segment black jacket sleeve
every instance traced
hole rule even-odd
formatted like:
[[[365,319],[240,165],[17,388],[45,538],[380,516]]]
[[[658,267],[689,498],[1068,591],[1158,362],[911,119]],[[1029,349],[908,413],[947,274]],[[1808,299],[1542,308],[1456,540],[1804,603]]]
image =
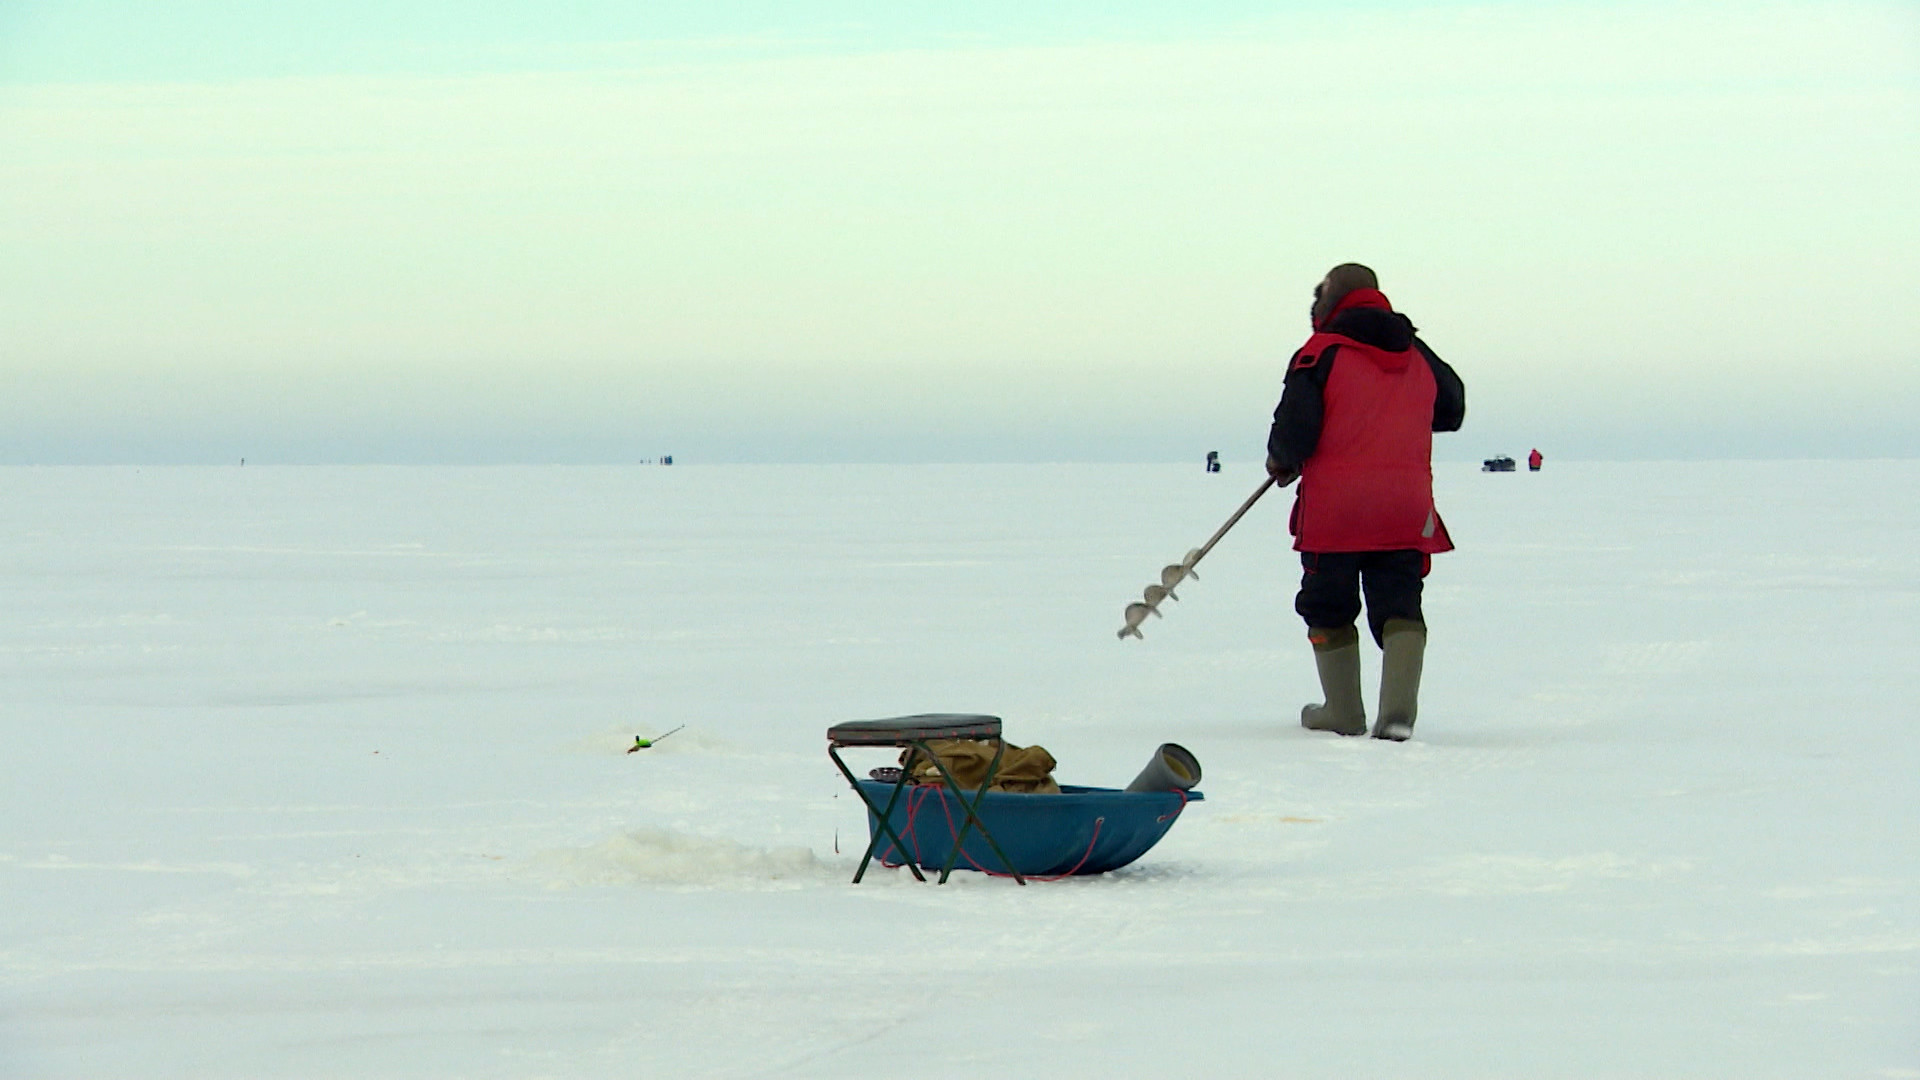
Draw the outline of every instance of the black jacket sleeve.
[[[1433,374],[1437,388],[1432,426],[1434,432],[1457,432],[1462,424],[1466,407],[1464,385],[1457,373],[1422,341],[1415,337],[1414,345],[1426,360]]]
[[[1268,456],[1283,466],[1298,471],[1316,449],[1324,418],[1324,388],[1327,375],[1338,351],[1337,345],[1325,349],[1315,363],[1304,368],[1291,363],[1285,379],[1282,397],[1275,411],[1268,442]]]

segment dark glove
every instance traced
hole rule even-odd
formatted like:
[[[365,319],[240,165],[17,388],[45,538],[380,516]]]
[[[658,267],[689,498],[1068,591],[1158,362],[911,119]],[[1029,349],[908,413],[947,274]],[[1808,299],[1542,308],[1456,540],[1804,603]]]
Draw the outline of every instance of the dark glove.
[[[1266,470],[1275,481],[1277,486],[1286,487],[1293,483],[1300,475],[1298,469],[1280,464],[1277,460],[1270,456],[1266,460]]]

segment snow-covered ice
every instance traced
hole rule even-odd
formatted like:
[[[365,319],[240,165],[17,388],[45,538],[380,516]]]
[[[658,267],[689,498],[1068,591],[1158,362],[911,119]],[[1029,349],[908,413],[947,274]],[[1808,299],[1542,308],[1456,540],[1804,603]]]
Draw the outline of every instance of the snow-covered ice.
[[[694,1077],[699,1076],[1920,1077],[1920,462],[1549,463],[1539,475],[1438,466],[1440,504],[1461,550],[1439,558],[1427,592],[1432,643],[1415,741],[1398,745],[1302,732],[1296,713],[1317,692],[1292,596],[1284,493],[1256,507],[1138,641],[1116,642],[1122,606],[1237,507],[1259,476],[1190,466],[0,469],[0,736],[0,1077]],[[823,751],[834,721],[931,711],[996,713],[1013,741],[1047,746],[1064,782],[1123,785],[1163,740],[1188,745],[1205,767],[1205,796],[1141,862],[1109,875],[1022,887],[965,873],[941,888],[884,870],[850,886],[865,820]],[[645,752],[625,748],[683,723],[687,728]]]

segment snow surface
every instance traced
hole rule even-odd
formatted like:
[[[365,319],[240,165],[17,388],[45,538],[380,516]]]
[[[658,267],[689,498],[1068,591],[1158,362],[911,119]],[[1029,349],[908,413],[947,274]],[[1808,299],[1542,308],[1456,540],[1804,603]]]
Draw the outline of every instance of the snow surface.
[[[1192,466],[0,469],[0,727],[8,768],[0,793],[0,1077],[652,1077],[657,1076],[1920,1077],[1920,563],[1920,462],[1565,464],[1534,475],[1439,467],[1440,505],[1462,550],[1437,559],[1427,596],[1432,638],[1420,726],[1405,746],[1303,732],[1297,708],[1317,695],[1298,620],[1283,493],[1257,506],[1139,641],[1116,641],[1122,606],[1237,507],[1259,476]],[[1027,887],[965,873],[941,888],[886,870],[850,886],[865,819],[823,751],[830,723],[922,711],[993,712],[1015,742],[1046,745],[1066,782],[1122,785],[1169,739],[1196,752],[1206,795],[1140,863],[1109,875]],[[681,723],[687,729],[640,754],[625,747]]]

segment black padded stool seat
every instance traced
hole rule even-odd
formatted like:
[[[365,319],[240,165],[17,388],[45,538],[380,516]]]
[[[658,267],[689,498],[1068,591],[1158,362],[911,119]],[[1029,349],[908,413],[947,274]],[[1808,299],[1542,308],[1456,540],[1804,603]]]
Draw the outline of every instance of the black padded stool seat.
[[[919,714],[893,718],[844,722],[828,729],[827,736],[829,742],[844,746],[903,746],[913,741],[939,739],[1000,739],[1003,721],[999,717],[970,714]]]

